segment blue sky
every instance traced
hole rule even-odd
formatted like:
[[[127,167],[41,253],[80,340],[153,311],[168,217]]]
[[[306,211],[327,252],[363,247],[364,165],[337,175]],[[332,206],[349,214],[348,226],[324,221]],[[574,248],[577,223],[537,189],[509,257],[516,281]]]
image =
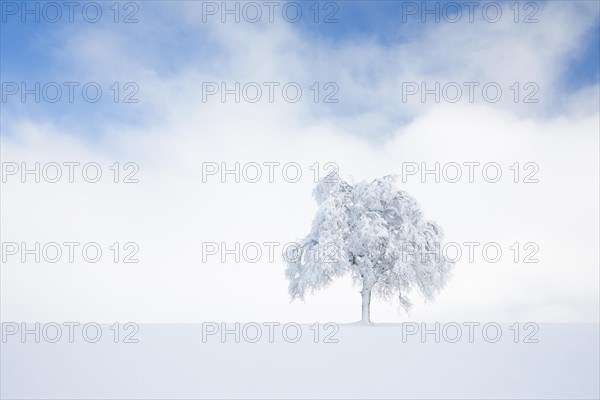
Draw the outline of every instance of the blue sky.
[[[303,17],[295,24],[298,29],[304,30],[307,34],[336,41],[347,41],[359,36],[369,36],[384,44],[402,43],[433,24],[434,16],[428,15],[426,23],[421,22],[419,13],[405,16],[408,22],[402,23],[403,15],[402,2],[390,0],[374,1],[336,1],[321,2],[319,23],[314,22],[315,9],[314,2],[308,1],[294,2],[302,5]],[[54,68],[65,68],[53,53],[60,44],[53,40],[59,32],[70,25],[78,25],[84,28],[86,24],[79,20],[71,24],[63,18],[57,23],[50,23],[43,19],[37,24],[32,17],[27,15],[25,23],[21,22],[18,16],[6,15],[6,22],[2,23],[0,42],[3,58],[2,74],[17,74],[24,79],[35,79],[39,76],[46,77]],[[574,55],[566,79],[575,84],[582,82],[598,82],[600,36],[599,31],[600,27],[597,23],[595,28],[589,30],[582,53]],[[109,2],[99,2],[104,6],[103,19],[92,26],[111,27]],[[185,48],[178,47],[178,43],[170,43],[175,54],[181,58],[185,57]],[[544,2],[537,2],[542,8],[537,17],[543,16]],[[145,11],[143,1],[138,16],[143,16]],[[457,3],[449,1],[441,1],[442,7],[444,3]]]
[[[3,16],[8,20],[1,27],[0,43],[2,59],[1,72],[3,81],[46,81],[84,80],[85,72],[62,56],[61,52],[67,39],[90,30],[103,30],[124,29],[143,32],[144,20],[156,20],[155,6],[158,2],[141,3],[140,11],[135,15],[142,19],[139,24],[118,25],[111,22],[110,2],[103,2],[103,17],[98,24],[85,23],[77,13],[76,22],[70,23],[63,17],[59,23],[43,22],[35,23],[32,16],[27,16],[27,22],[23,23],[14,15]],[[335,2],[321,2],[319,8],[319,23],[315,23],[315,7],[313,2],[302,2],[303,16],[298,23],[289,24],[309,41],[330,43],[334,47],[362,40],[372,40],[385,48],[408,42],[425,34],[435,26],[430,15],[426,23],[421,22],[419,13],[407,16],[407,21],[403,22],[403,6],[401,2],[391,1],[339,1]],[[169,73],[194,62],[194,54],[204,54],[210,58],[220,51],[212,42],[194,34],[193,30],[186,32],[186,26],[179,26],[176,18],[169,23],[163,23],[163,28],[170,30],[162,41],[162,35],[154,35],[152,46],[159,48],[162,59],[153,67],[160,73]],[[596,16],[596,23],[583,36],[579,48],[565,59],[565,66],[560,80],[556,83],[563,91],[570,92],[599,82],[600,58],[600,25]],[[26,113],[31,116],[37,115],[41,117],[60,112],[63,118],[84,111],[100,117],[109,110],[125,120],[136,123],[136,113],[127,113],[136,107],[132,105],[128,110],[108,104],[90,107],[85,104],[68,105],[61,101],[55,104],[28,105]],[[458,24],[467,29],[481,27],[481,14],[474,13],[480,20],[472,24],[466,22],[466,8],[464,14]],[[365,109],[347,104],[348,108],[338,107],[338,112],[359,112]],[[539,24],[550,23],[543,21],[545,2],[539,2],[541,9],[536,15],[540,20]],[[513,18],[509,10],[505,9],[503,18]],[[338,22],[326,23],[321,22],[327,17]],[[431,51],[423,47],[422,52]],[[206,25],[214,24],[212,19]],[[429,68],[444,67],[433,65]]]

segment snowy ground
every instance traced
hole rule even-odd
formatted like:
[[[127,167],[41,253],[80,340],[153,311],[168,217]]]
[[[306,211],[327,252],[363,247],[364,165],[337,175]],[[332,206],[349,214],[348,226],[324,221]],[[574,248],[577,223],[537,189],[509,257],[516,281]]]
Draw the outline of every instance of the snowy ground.
[[[208,335],[219,325],[141,325],[134,337],[139,343],[122,343],[129,330],[121,330],[118,343],[114,343],[114,330],[102,324],[102,338],[96,343],[86,343],[80,331],[74,330],[74,343],[69,343],[67,328],[58,343],[36,343],[31,333],[23,344],[18,334],[6,336],[1,346],[1,395],[3,399],[28,398],[330,398],[599,398],[599,324],[542,324],[536,334],[532,328],[519,327],[519,336],[515,344],[515,329],[506,324],[501,325],[502,335],[495,344],[496,328],[490,325],[484,337],[481,325],[473,327],[470,344],[468,327],[461,324],[462,336],[456,341],[456,325],[440,325],[440,343],[436,343],[434,334],[427,335],[423,344],[419,332],[410,335],[419,325],[379,325],[368,327],[357,325],[342,325],[336,334],[332,326],[319,325],[319,335],[315,344],[315,328],[303,324],[301,336],[296,343],[291,343],[297,336],[295,326],[288,326],[285,337],[281,325],[273,327],[271,341],[268,324],[260,323],[262,336],[256,340],[257,325],[239,325],[240,343],[236,343],[234,333],[228,334],[223,344],[219,333]],[[50,326],[45,336],[55,337]],[[87,334],[92,338],[96,335],[91,328]],[[227,328],[235,331],[235,325],[228,323]],[[523,343],[537,339],[539,343]]]

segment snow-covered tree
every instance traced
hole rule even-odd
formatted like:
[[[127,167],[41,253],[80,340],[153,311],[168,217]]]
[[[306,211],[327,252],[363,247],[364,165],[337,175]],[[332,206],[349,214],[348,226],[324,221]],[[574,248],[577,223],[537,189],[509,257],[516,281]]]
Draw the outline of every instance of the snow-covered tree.
[[[432,300],[436,293],[444,287],[453,265],[441,253],[443,235],[441,230],[435,223],[425,220],[416,201],[405,192],[398,190],[393,176],[387,176],[369,183],[360,183],[353,186],[341,180],[337,173],[333,172],[319,182],[313,193],[319,207],[308,236],[298,243],[294,256],[287,256],[286,276],[289,280],[289,293],[293,299],[303,299],[307,290],[311,291],[326,287],[334,278],[349,274],[356,283],[362,284],[362,322],[370,323],[370,303],[372,294],[388,299],[397,298],[404,309],[409,310],[412,304],[406,296],[417,287],[427,300]]]

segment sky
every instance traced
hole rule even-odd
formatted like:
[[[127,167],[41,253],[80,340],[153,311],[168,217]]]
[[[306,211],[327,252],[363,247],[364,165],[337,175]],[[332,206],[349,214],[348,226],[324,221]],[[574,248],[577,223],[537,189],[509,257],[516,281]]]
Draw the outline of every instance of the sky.
[[[448,2],[437,3],[439,15],[423,14],[422,3],[344,1],[277,4],[271,23],[266,5],[257,1],[263,17],[254,24],[239,2],[240,21],[221,13],[221,2],[168,1],[121,2],[117,16],[111,2],[101,2],[102,15],[96,24],[76,9],[71,23],[65,7],[60,21],[52,23],[29,14],[22,23],[21,2],[2,2],[0,45],[2,84],[0,154],[4,166],[74,162],[99,164],[103,175],[97,184],[86,182],[77,171],[73,184],[64,175],[58,183],[35,182],[31,176],[7,175],[2,183],[0,231],[3,243],[98,242],[104,252],[101,261],[24,262],[3,250],[0,290],[1,321],[67,321],[72,320],[161,322],[244,321],[352,322],[360,319],[360,289],[344,278],[301,301],[290,302],[282,259],[247,262],[213,256],[203,263],[202,243],[236,244],[297,241],[308,234],[317,206],[312,196],[316,170],[321,177],[332,164],[344,179],[354,182],[405,172],[411,166],[457,165],[499,165],[503,177],[496,183],[488,182],[478,166],[472,182],[408,175],[397,184],[417,199],[426,217],[439,223],[451,243],[480,242],[473,263],[463,257],[454,266],[452,279],[432,304],[413,295],[414,310],[408,315],[393,302],[373,301],[371,318],[376,322],[423,321],[480,321],[599,322],[598,165],[600,38],[599,5],[593,1],[507,2],[479,3],[470,22],[464,5],[459,18]],[[207,162],[232,169],[236,162],[263,166],[260,182],[234,181],[231,175],[202,175]],[[49,103],[53,91],[36,103],[33,95],[11,94],[15,87],[33,88],[55,82],[65,91],[59,101]],[[271,183],[264,163],[299,164],[302,175],[295,183],[278,167]],[[211,88],[234,88],[236,82],[249,89],[238,103],[233,95],[208,94]],[[497,263],[486,260],[480,250],[486,243],[498,243],[503,255]],[[81,88],[90,82],[103,90],[98,102],[85,101]],[[293,88],[300,87],[303,94],[297,102],[288,101],[281,89],[287,84]],[[120,262],[133,248],[123,244],[136,243],[138,264]],[[423,88],[434,88],[440,86],[439,102],[433,93],[421,98]],[[113,262],[111,244],[119,242],[119,263]],[[247,101],[258,85],[263,95],[258,102]],[[71,103],[64,82],[77,83]],[[276,85],[271,103],[265,81]],[[299,8],[303,15],[294,23],[293,12]],[[474,87],[471,101],[466,82]],[[115,161],[120,174],[115,184]],[[538,263],[523,262],[528,255]],[[463,95],[456,101],[457,86]],[[510,248],[516,241],[519,254]],[[138,183],[122,183],[129,177]]]

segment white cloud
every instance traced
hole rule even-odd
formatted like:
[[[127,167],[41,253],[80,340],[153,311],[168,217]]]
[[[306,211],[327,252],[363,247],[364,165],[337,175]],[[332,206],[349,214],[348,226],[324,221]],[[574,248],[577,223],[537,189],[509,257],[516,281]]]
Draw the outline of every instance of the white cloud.
[[[535,26],[476,24],[468,28],[439,24],[407,43],[389,47],[370,41],[313,42],[290,25],[202,24],[188,2],[177,28],[163,24],[152,14],[133,31],[83,30],[66,42],[60,54],[85,75],[100,80],[137,79],[141,102],[132,109],[148,120],[140,127],[109,118],[98,121],[103,135],[91,141],[61,125],[24,120],[3,123],[10,134],[2,137],[2,161],[97,161],[107,174],[112,162],[136,161],[140,166],[140,184],[26,184],[7,183],[2,190],[2,241],[95,241],[106,243],[133,241],[140,243],[140,264],[89,264],[62,265],[6,263],[2,267],[2,320],[133,320],[141,322],[312,320],[352,321],[358,319],[360,295],[345,280],[301,303],[289,304],[282,262],[253,264],[201,263],[201,242],[289,242],[307,233],[316,206],[310,195],[313,186],[311,164],[336,161],[343,176],[361,180],[401,171],[401,162],[498,162],[506,175],[514,162],[537,162],[539,184],[491,183],[422,184],[413,179],[401,186],[419,200],[427,216],[443,225],[449,241],[496,241],[505,244],[534,241],[540,245],[539,264],[514,264],[507,253],[498,264],[460,262],[450,283],[435,304],[417,305],[411,319],[598,321],[598,85],[572,94],[564,90],[564,65],[598,15],[565,2],[549,2]],[[542,88],[539,105],[514,104],[510,98],[499,103],[402,104],[399,90],[401,81],[430,79],[445,81],[471,80],[512,82],[534,79]],[[237,81],[298,81],[305,89],[312,81],[336,81],[340,87],[340,104],[326,105],[309,101],[247,104],[201,102],[202,81]],[[295,185],[278,178],[276,183],[202,183],[201,162],[298,162],[303,168],[304,177]],[[190,54],[161,58],[161,50],[183,32],[196,33],[198,38],[183,37]],[[396,306],[376,303],[372,313],[375,321],[398,321],[408,317],[396,314]],[[160,10],[169,22],[182,9]]]

